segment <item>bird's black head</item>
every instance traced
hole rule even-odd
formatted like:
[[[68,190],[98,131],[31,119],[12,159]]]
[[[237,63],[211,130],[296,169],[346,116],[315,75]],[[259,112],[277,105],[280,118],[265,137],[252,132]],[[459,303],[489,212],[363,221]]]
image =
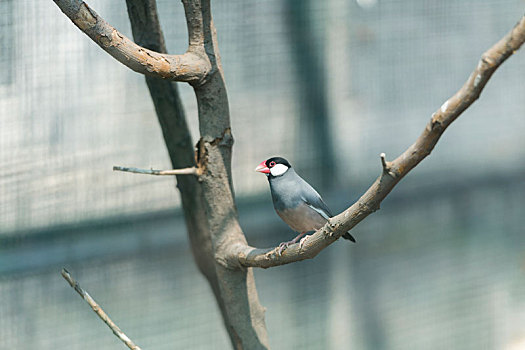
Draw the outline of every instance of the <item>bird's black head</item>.
[[[270,168],[270,169],[278,164],[280,164],[284,165],[289,168],[291,167],[291,164],[285,159],[281,157],[272,157],[265,161],[266,166]]]
[[[291,169],[291,164],[285,159],[281,157],[272,157],[260,163],[255,170],[259,172],[263,173],[270,177],[282,176],[283,174],[287,172],[290,167]]]

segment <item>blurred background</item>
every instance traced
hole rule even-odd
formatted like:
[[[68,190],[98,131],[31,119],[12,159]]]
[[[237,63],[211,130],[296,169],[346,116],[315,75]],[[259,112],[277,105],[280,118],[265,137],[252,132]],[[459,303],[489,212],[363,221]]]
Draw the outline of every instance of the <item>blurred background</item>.
[[[52,1],[4,0],[0,2],[0,267],[0,349],[115,349],[123,346],[59,275],[65,265],[122,329],[143,349],[228,349],[230,344],[209,286],[193,265],[174,179],[112,172],[112,165],[167,169],[170,163],[144,79],[107,55],[71,23]],[[525,52],[518,51],[495,74],[480,97],[447,131],[432,154],[398,185],[378,211],[353,230],[358,243],[337,242],[313,260],[255,272],[261,303],[267,307],[267,325],[272,349],[525,349],[525,326]],[[259,162],[277,154],[286,157],[303,176],[319,190],[336,213],[353,203],[379,175],[381,151],[394,159],[417,138],[433,112],[464,83],[483,52],[508,32],[524,13],[525,0],[266,0],[212,1],[227,84],[235,139],[233,169],[241,220],[250,245],[271,247],[296,235],[274,214],[265,177],[252,171]],[[157,7],[170,53],[183,53],[188,45],[182,3],[160,0]],[[89,5],[124,34],[132,36],[124,1],[91,0]],[[190,87],[179,85],[195,143],[198,136],[195,98]]]

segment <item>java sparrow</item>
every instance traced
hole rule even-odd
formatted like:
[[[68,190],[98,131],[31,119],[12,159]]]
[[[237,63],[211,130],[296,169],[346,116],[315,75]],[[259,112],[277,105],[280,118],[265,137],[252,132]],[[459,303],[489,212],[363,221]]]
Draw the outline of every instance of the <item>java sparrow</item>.
[[[334,217],[316,190],[296,173],[289,162],[285,159],[280,157],[272,157],[262,162],[256,167],[255,171],[266,174],[269,182],[274,208],[277,213],[285,223],[289,225],[292,229],[300,234],[291,241],[280,243],[278,253],[280,254],[291,244],[295,243],[309,231],[316,231],[325,225],[329,218]],[[347,232],[341,237],[355,242],[354,237]],[[308,236],[306,236],[299,241],[301,247]]]

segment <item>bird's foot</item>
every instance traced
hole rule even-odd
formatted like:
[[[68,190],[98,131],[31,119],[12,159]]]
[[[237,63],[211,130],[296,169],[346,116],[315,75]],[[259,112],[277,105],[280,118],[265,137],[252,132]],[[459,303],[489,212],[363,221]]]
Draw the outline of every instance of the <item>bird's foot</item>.
[[[286,242],[283,242],[279,244],[277,251],[278,255],[281,256],[283,251],[288,248],[289,245],[294,243],[296,242],[290,241]]]
[[[306,241],[310,236],[311,235],[307,235],[305,236],[301,239],[299,243],[300,249],[302,249],[304,245],[304,244]]]
[[[306,234],[306,232],[303,232],[298,235],[292,240],[287,242],[283,242],[279,244],[279,246],[277,250],[278,255],[281,256],[283,251],[288,248],[288,246],[292,244],[297,243],[298,240]]]

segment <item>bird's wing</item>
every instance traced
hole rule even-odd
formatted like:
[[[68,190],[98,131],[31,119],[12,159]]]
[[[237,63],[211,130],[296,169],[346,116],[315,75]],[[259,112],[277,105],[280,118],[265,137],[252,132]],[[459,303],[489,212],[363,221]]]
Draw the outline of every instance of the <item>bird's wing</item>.
[[[320,208],[316,207],[313,205],[307,202],[305,203],[312,209],[321,215],[324,219],[329,220],[329,219],[331,216],[324,210]]]
[[[321,215],[324,219],[328,220],[333,217],[333,215],[330,210],[316,190],[303,180],[302,185],[302,194],[301,198],[307,206],[308,205],[312,209]],[[342,237],[351,241],[356,242],[355,238],[347,231]]]
[[[307,187],[303,191],[302,199],[309,207],[317,212],[327,220],[333,216],[333,215],[328,207],[322,199],[320,195],[310,185],[306,183]]]

